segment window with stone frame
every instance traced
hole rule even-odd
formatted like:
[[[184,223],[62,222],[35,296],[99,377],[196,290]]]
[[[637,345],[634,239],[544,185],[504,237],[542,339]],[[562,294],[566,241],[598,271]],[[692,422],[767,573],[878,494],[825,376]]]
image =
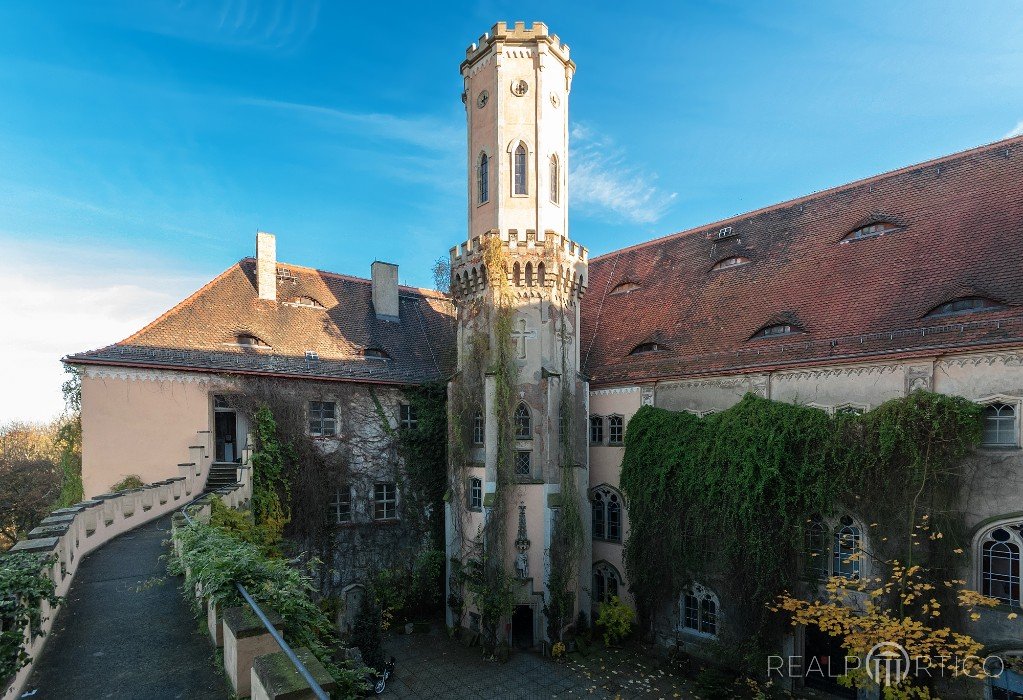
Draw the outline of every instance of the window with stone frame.
[[[998,402],[987,405],[983,411],[983,428],[982,445],[988,447],[1015,447],[1019,445],[1018,434],[1017,408],[1011,404]]]
[[[709,590],[698,584],[694,584],[687,590],[683,591],[680,602],[680,611],[679,616],[681,630],[709,637],[716,637],[718,633],[718,627],[719,605],[717,597]]]
[[[484,444],[485,440],[485,423],[483,411],[478,410],[473,413],[472,433],[473,439],[473,444],[478,446]]]
[[[517,477],[528,477],[532,475],[531,462],[531,451],[527,450],[517,450],[514,454],[514,472]]]
[[[418,419],[416,410],[414,406],[410,404],[400,404],[400,427],[407,429],[414,429],[418,427]]]
[[[374,485],[374,519],[379,520],[385,520],[397,518],[397,491],[396,484],[392,482],[379,482]]]
[[[821,516],[813,515],[808,519],[805,532],[805,570],[808,577],[817,580],[823,580],[828,578],[830,573],[829,562],[829,541],[827,524]]]
[[[528,195],[527,176],[527,151],[525,145],[520,142],[513,152],[513,195]]]
[[[559,204],[560,185],[559,162],[557,156],[552,154],[550,160],[550,197],[551,203]]]
[[[605,485],[594,489],[591,495],[592,527],[592,538],[600,540],[620,543],[622,539],[622,496],[617,490],[609,486]]]
[[[478,173],[478,204],[482,204],[489,201],[489,176],[490,165],[488,156],[484,151],[479,156]]]
[[[862,558],[862,532],[860,528],[850,516],[846,515],[841,518],[833,534],[832,557],[832,575],[852,579],[860,579]]]
[[[599,415],[591,415],[589,418],[589,442],[593,445],[602,445],[604,441],[604,417]]]
[[[337,433],[336,408],[335,402],[319,401],[310,401],[308,407],[309,429],[309,435],[316,437],[334,437]]]
[[[327,523],[337,525],[348,523],[352,521],[352,507],[351,488],[347,485],[340,485],[335,487],[328,506]]]
[[[610,415],[608,418],[608,441],[609,445],[622,445],[624,442],[624,418],[620,415]]]
[[[980,569],[981,593],[1013,607],[1023,607],[1023,595],[1021,595],[1021,549],[1023,549],[1023,522],[1011,525],[1001,525],[990,530],[981,538]]]
[[[592,602],[595,607],[607,602],[619,594],[620,575],[615,567],[606,562],[599,562],[593,566],[592,577]]]
[[[520,403],[517,407],[514,414],[514,418],[515,438],[521,440],[532,438],[531,412],[525,403]]]
[[[481,510],[483,503],[483,487],[482,480],[475,477],[469,478],[467,506],[470,510]]]

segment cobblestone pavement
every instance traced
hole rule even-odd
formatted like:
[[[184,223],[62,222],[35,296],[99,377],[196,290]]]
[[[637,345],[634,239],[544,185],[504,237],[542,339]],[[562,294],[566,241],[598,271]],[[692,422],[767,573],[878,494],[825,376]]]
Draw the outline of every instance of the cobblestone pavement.
[[[599,652],[585,658],[576,655],[558,663],[529,652],[517,652],[504,664],[483,659],[479,648],[468,649],[449,639],[443,630],[435,626],[428,634],[391,635],[385,641],[386,652],[396,658],[396,673],[389,682],[386,698],[445,698],[459,699],[482,698],[509,699],[586,698],[683,698],[690,700],[696,696],[684,688],[682,681],[653,668],[650,661],[628,651]]]

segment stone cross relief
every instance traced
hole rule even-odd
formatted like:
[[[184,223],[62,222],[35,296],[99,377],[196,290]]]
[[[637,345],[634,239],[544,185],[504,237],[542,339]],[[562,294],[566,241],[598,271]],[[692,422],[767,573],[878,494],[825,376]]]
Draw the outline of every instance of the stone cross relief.
[[[518,321],[518,328],[514,330],[510,334],[516,346],[518,359],[526,359],[526,339],[536,339],[536,330],[527,330],[526,322],[523,318]]]

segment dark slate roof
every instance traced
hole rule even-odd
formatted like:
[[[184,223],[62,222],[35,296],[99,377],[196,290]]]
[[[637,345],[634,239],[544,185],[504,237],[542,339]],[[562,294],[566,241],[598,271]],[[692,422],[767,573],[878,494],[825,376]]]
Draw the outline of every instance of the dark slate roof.
[[[1023,342],[1023,138],[1015,138],[874,177],[591,259],[589,292],[581,303],[583,365],[595,386],[721,373],[734,373],[811,364],[859,361],[880,355],[924,355],[947,350],[1019,345]],[[984,296],[1005,306],[1001,310],[936,317],[926,315],[937,305],[962,296]],[[850,232],[878,220],[899,228],[883,236],[842,243]],[[774,338],[752,338],[759,329],[772,324],[790,324],[803,332]],[[712,272],[714,264],[729,257],[749,258],[749,264]],[[656,341],[663,351],[629,355],[638,344]],[[640,288],[616,295],[611,290],[628,281]],[[721,229],[730,225],[732,236],[717,238]]]
[[[440,292],[399,286],[400,322],[377,320],[373,307],[370,281],[282,263],[278,265],[278,302],[260,300],[256,291],[255,261],[247,257],[140,331],[115,345],[69,356],[66,361],[73,364],[96,364],[198,371],[251,373],[319,379],[411,384],[447,379],[454,366],[454,324],[450,300]],[[253,335],[269,347],[239,346],[236,341],[239,335]],[[362,356],[365,349],[382,350],[391,358],[385,361]],[[322,308],[294,305],[288,301],[302,297],[314,299]],[[306,359],[306,351],[316,352],[317,360]]]

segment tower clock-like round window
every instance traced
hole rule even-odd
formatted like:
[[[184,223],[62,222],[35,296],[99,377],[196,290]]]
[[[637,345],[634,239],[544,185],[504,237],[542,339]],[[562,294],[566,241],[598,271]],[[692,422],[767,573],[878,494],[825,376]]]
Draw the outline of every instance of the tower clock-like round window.
[[[513,94],[520,97],[525,95],[528,91],[529,87],[527,81],[523,79],[512,80],[511,86],[511,90]]]
[[[489,94],[487,90],[482,90],[478,95],[476,103],[478,108],[481,109],[485,107],[489,99]]]

